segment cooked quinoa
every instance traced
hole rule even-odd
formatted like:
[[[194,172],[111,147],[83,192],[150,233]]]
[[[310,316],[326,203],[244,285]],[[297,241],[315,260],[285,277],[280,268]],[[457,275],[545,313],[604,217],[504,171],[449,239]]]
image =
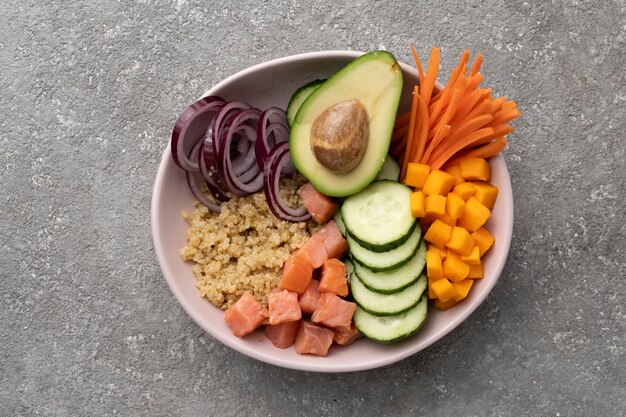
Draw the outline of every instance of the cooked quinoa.
[[[278,284],[281,267],[291,253],[303,245],[316,227],[312,222],[293,223],[280,220],[273,215],[269,209],[264,193],[260,192],[246,197],[234,198],[221,205],[221,213],[214,213],[196,201],[195,211],[182,213],[190,226],[187,232],[188,244],[180,250],[184,261],[194,261],[193,271],[197,277],[196,285],[202,295],[218,307],[226,309],[231,305],[247,290],[266,306],[266,294]],[[298,204],[297,188],[302,181],[286,180],[281,188],[281,194],[291,205]]]

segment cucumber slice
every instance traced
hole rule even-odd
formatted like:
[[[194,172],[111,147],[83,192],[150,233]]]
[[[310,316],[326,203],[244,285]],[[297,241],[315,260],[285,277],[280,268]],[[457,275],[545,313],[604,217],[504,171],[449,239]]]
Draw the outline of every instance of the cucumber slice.
[[[327,80],[323,79],[319,79],[308,83],[302,86],[297,90],[294,93],[291,98],[286,111],[288,124],[291,126],[296,115],[302,103],[316,90]]]
[[[397,315],[409,310],[417,304],[427,287],[427,280],[426,275],[422,273],[419,278],[415,283],[401,291],[389,294],[385,294],[372,291],[365,287],[357,275],[353,274],[351,278],[351,289],[352,295],[358,305],[364,310],[372,314],[381,316],[392,315]]]
[[[358,263],[354,267],[355,272],[362,283],[369,289],[376,292],[388,294],[397,292],[405,289],[417,281],[421,274],[424,268],[426,260],[426,243],[422,240],[414,257],[406,263],[398,268],[390,270],[378,272],[374,272]]]
[[[399,165],[391,155],[387,155],[384,163],[381,169],[376,178],[376,180],[384,180],[399,181],[400,173],[400,169]]]
[[[410,197],[411,189],[403,184],[387,180],[382,180],[373,183],[360,192],[345,199],[341,210],[344,223],[349,234],[362,246],[374,252],[384,252],[399,247],[408,240],[417,223],[410,210]]]
[[[381,342],[387,343],[399,341],[408,337],[418,332],[425,322],[427,317],[428,307],[428,302],[425,294],[416,306],[402,314],[389,316],[377,316],[369,313],[357,306],[353,319],[356,326],[362,334],[371,339]]]
[[[343,219],[341,214],[341,210],[339,210],[334,214],[333,219],[337,225],[339,230],[344,237],[345,237],[347,233]]]
[[[394,249],[384,252],[374,252],[367,249],[354,240],[350,234],[346,238],[348,242],[350,254],[354,260],[371,270],[375,272],[394,269],[399,267],[410,261],[417,251],[420,241],[421,235],[421,231],[420,227],[414,227],[413,231],[410,235],[408,240],[402,245]]]

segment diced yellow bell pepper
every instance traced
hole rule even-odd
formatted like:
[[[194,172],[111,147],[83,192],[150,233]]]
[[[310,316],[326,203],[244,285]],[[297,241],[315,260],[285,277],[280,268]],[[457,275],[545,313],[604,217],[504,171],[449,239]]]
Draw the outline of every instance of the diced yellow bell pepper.
[[[444,213],[444,214],[437,217],[437,219],[451,226],[455,226],[456,224],[456,219],[454,219],[447,214],[449,213]]]
[[[431,286],[433,291],[439,300],[444,301],[444,302],[454,298],[458,294],[456,290],[450,281],[446,279],[441,279],[432,283]]]
[[[455,226],[452,230],[451,236],[449,240],[446,244],[446,247],[455,252],[461,255],[469,255],[474,247],[474,243],[468,231],[461,227]]]
[[[425,197],[422,191],[415,191],[410,194],[410,207],[412,216],[416,218],[422,218],[426,216],[425,207]]]
[[[493,209],[498,195],[499,191],[497,187],[489,183],[481,181],[472,182],[472,183],[476,189],[476,191],[473,196],[489,209]]]
[[[430,216],[436,218],[444,214],[445,214],[446,202],[446,197],[440,195],[432,194],[427,196],[425,200],[425,212],[426,216]]]
[[[446,258],[447,254],[447,249],[443,248],[431,243],[432,244],[428,244],[427,249],[427,251],[438,253],[441,259],[442,260]]]
[[[404,182],[406,185],[411,186],[417,188],[422,188],[429,174],[431,169],[429,165],[418,163],[407,163],[407,171]]]
[[[475,245],[478,246],[481,258],[491,247],[494,244],[495,240],[494,236],[484,227],[481,227],[475,231],[470,235],[473,240]]]
[[[473,280],[467,279],[461,280],[463,281],[452,283],[452,284],[455,288],[458,294],[458,295],[453,299],[458,302],[467,297],[468,294],[474,282]]]
[[[458,219],[458,224],[471,232],[473,232],[477,230],[486,223],[489,218],[491,213],[490,210],[474,197],[470,197],[465,204],[464,212],[461,218]]]
[[[427,290],[427,295],[428,299],[435,299],[437,298],[436,294],[432,289],[431,285],[429,283]]]
[[[465,181],[461,173],[460,166],[456,164],[446,168],[444,171],[451,175],[455,178],[453,186],[455,186]]]
[[[446,198],[446,212],[451,218],[456,220],[462,216],[465,204],[465,201],[458,195],[454,193],[449,193]]]
[[[453,299],[451,299],[445,302],[442,301],[437,299],[434,303],[437,308],[443,311],[445,311],[455,306],[456,306],[457,302]]]
[[[484,276],[484,272],[482,262],[481,264],[475,265],[471,265],[469,274],[467,278],[470,279],[482,279]]]
[[[455,253],[449,252],[447,257],[443,262],[443,273],[444,277],[454,282],[458,282],[468,277],[471,266],[462,261]]]
[[[446,196],[452,188],[455,178],[451,175],[443,171],[439,170],[435,170],[430,172],[424,184],[422,191],[427,195],[439,195]]]
[[[475,180],[489,181],[490,177],[491,171],[489,164],[485,159],[479,158],[462,158],[459,163],[461,173],[464,179],[472,181]]]
[[[478,246],[473,246],[473,247],[469,255],[464,255],[461,256],[461,260],[471,266],[472,265],[477,265],[481,263],[480,258],[480,251]]]
[[[438,280],[443,278],[442,260],[439,253],[428,250],[426,253],[426,264],[427,276],[429,280]]]
[[[424,236],[424,240],[425,240],[443,248],[448,241],[451,235],[452,231],[452,227],[439,220],[435,220],[430,226]]]
[[[471,197],[473,196],[476,190],[475,186],[470,182],[466,182],[459,184],[454,187],[453,193],[459,196],[465,201],[466,201]]]

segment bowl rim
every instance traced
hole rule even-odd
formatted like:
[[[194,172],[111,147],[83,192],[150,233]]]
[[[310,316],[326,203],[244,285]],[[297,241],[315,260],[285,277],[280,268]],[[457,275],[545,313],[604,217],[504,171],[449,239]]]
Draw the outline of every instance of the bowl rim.
[[[381,358],[360,361],[356,364],[325,364],[315,361],[305,364],[294,363],[276,356],[269,356],[247,345],[236,345],[232,339],[214,331],[204,323],[203,317],[186,302],[182,292],[175,283],[176,275],[165,261],[166,257],[161,242],[163,238],[157,225],[159,202],[162,198],[162,187],[171,155],[170,140],[162,154],[153,187],[151,203],[151,231],[154,250],[162,273],[171,291],[179,304],[191,319],[206,332],[225,345],[238,352],[254,359],[277,366],[291,369],[315,372],[337,373],[362,371],[385,366],[398,362],[421,351],[435,343],[448,334],[469,317],[484,301],[498,281],[507,260],[512,236],[513,222],[513,209],[512,186],[508,186],[505,198],[510,203],[505,208],[505,215],[512,220],[506,223],[504,232],[506,237],[504,242],[499,241],[503,248],[504,259],[496,265],[493,280],[472,304],[459,316],[453,319],[428,339],[401,351],[394,352]],[[348,59],[360,56],[365,52],[347,50],[332,50],[309,52],[286,56],[259,63],[237,72],[221,81],[201,95],[206,96],[228,84],[251,73],[272,66],[305,59],[344,58]],[[509,172],[502,155],[495,156],[503,166],[502,179],[511,185]],[[408,64],[398,61],[403,71],[408,72],[417,77],[417,70]],[[438,82],[435,88],[442,89],[444,87]]]

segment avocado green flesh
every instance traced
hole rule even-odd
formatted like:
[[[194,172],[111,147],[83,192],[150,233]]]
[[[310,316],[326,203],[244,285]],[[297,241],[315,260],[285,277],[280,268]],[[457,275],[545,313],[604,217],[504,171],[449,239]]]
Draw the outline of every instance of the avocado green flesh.
[[[325,82],[308,97],[300,107],[291,127],[290,142],[291,157],[296,167],[313,185],[318,191],[329,196],[342,197],[356,193],[373,181],[383,165],[388,149],[402,89],[402,72],[393,55],[384,51],[375,51],[361,56],[350,63]],[[310,132],[314,122],[324,111],[337,104],[348,100],[357,100],[361,102],[368,116],[369,134],[367,149],[360,163],[350,172],[344,174],[334,173],[318,162],[311,148]]]

